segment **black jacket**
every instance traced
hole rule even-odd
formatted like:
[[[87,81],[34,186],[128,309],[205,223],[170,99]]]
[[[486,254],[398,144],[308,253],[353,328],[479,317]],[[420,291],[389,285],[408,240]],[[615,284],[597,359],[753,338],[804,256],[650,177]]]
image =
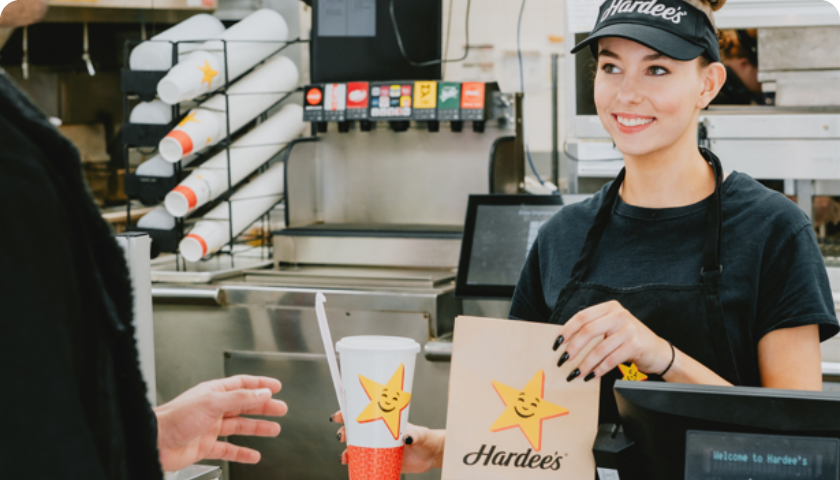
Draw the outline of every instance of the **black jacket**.
[[[156,420],[146,398],[146,388],[140,372],[132,322],[132,297],[125,259],[84,184],[78,152],[16,87],[0,72],[0,295],[0,469],[7,478],[110,480],[153,480],[163,478],[156,446]]]

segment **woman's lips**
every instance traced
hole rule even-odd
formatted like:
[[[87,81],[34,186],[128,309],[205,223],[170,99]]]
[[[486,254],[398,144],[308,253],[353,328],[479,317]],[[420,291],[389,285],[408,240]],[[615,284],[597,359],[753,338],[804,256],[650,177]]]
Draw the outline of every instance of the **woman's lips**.
[[[626,134],[632,134],[640,132],[648,128],[656,121],[656,117],[649,117],[632,114],[613,114],[612,117],[613,117],[619,131]],[[632,125],[626,125],[619,121],[619,117],[626,123],[630,123]]]

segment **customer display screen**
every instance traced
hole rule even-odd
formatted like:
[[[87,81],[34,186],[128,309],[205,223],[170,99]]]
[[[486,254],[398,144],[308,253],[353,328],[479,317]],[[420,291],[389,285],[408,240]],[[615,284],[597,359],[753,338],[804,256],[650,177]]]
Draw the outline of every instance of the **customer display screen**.
[[[562,208],[562,199],[557,196],[501,195],[473,195],[470,200],[461,253],[456,294],[463,297],[500,298],[510,298],[517,283],[529,252],[535,241],[541,227]]]
[[[840,440],[833,438],[824,438],[691,431],[687,433],[685,480],[725,480],[746,479],[759,480],[803,478],[815,480],[840,479],[840,470],[838,466],[838,454],[840,454]]]
[[[562,206],[500,206],[478,205],[470,262],[470,268],[467,278],[468,284],[501,285],[513,285],[517,283],[528,253],[536,239],[540,227],[546,223]]]

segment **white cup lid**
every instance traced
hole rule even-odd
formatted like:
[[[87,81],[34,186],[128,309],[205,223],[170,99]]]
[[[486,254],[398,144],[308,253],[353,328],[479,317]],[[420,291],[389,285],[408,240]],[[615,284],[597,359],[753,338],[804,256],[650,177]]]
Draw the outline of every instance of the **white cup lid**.
[[[404,337],[388,336],[352,336],[342,338],[336,345],[336,350],[340,352],[397,352],[416,353],[420,351],[420,345],[412,339]]]

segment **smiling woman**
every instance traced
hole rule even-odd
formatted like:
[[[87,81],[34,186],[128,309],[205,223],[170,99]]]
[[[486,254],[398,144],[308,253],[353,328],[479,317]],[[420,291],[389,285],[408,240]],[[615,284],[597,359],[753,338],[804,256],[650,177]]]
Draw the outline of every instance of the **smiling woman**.
[[[566,346],[557,366],[581,356],[579,366],[566,380],[601,381],[599,423],[619,423],[612,386],[617,379],[821,390],[820,342],[840,332],[824,263],[809,219],[791,201],[739,172],[725,173],[720,159],[697,143],[699,113],[716,97],[726,79],[712,15],[726,0],[606,0],[590,36],[572,50],[573,54],[589,47],[597,61],[595,104],[600,120],[624,158],[625,167],[616,179],[587,201],[566,206],[541,228],[517,284],[510,310],[511,319],[563,324],[559,338],[546,339],[545,348]],[[493,428],[529,425],[528,415],[542,416],[547,403],[539,404],[523,391],[494,384],[508,408]],[[418,465],[437,465],[444,439],[443,433],[412,427],[407,455]],[[584,354],[584,347],[601,338],[597,346]]]

